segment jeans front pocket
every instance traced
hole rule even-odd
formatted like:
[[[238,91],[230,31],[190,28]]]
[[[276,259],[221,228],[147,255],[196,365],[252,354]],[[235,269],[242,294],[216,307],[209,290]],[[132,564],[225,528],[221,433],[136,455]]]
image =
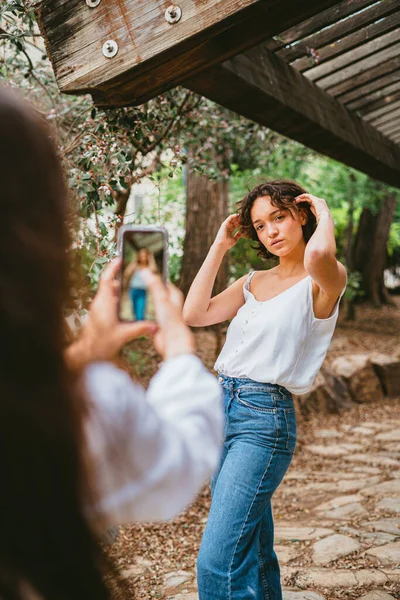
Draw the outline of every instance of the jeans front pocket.
[[[294,453],[296,445],[297,434],[296,419],[296,414],[294,408],[283,408],[285,420],[287,437],[286,447],[290,452]]]
[[[269,390],[258,387],[245,386],[237,390],[237,399],[239,403],[255,411],[259,412],[272,414],[277,412],[276,403],[276,398]]]

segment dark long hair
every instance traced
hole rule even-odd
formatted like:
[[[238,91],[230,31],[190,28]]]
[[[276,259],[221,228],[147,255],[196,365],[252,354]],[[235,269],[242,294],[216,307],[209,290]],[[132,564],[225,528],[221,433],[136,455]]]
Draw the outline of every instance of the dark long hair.
[[[277,258],[276,256],[269,252],[259,240],[257,233],[252,223],[251,212],[254,203],[257,198],[266,196],[270,197],[272,205],[278,208],[288,210],[293,218],[293,213],[301,210],[306,212],[307,216],[307,222],[302,227],[304,240],[307,243],[316,229],[316,219],[310,208],[310,204],[300,202],[297,206],[293,202],[295,197],[306,192],[300,185],[293,181],[287,180],[271,180],[257,186],[247,193],[245,197],[238,202],[238,211],[241,228],[247,237],[257,242],[254,246],[258,255],[265,259]]]
[[[21,600],[25,585],[45,600],[101,600],[111,597],[102,577],[103,562],[102,553],[83,510],[90,498],[83,431],[86,406],[77,382],[68,371],[63,358],[65,339],[62,306],[67,294],[69,265],[68,259],[67,194],[59,161],[47,128],[36,113],[15,93],[0,87],[0,327],[2,355],[0,362],[0,599]]]

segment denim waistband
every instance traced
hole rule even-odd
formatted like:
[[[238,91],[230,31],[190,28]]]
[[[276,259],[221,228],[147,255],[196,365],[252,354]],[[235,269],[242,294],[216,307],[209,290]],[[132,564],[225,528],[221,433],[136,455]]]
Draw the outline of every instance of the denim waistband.
[[[218,376],[218,382],[223,386],[232,386],[233,390],[240,388],[248,387],[249,388],[267,392],[272,393],[279,393],[283,398],[292,399],[292,393],[284,387],[277,384],[268,383],[255,381],[249,378],[244,378],[232,377],[219,373]]]

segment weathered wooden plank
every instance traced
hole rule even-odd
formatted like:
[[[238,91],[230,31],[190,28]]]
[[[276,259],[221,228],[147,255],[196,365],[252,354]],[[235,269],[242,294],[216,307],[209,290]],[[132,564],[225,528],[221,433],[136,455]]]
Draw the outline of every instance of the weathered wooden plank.
[[[395,122],[399,117],[400,119],[400,108],[397,106],[391,110],[383,115],[374,119],[371,123],[374,127],[378,127],[383,126],[387,124],[389,126]]]
[[[346,104],[347,108],[350,110],[357,110],[358,114],[362,115],[369,111],[379,107],[381,102],[385,102],[387,97],[391,97],[392,95],[397,93],[400,89],[400,74],[398,80],[398,81],[390,85],[384,87]]]
[[[386,97],[386,103],[382,106],[363,115],[364,120],[370,122],[375,120],[376,118],[381,116],[400,106],[400,92],[398,92],[397,95],[394,95]]]
[[[400,31],[396,29],[381,36],[335,58],[307,70],[305,74],[309,80],[317,82],[327,76],[332,77],[337,71],[344,71],[344,67],[357,66],[362,67],[362,59],[372,55],[376,57],[380,51],[393,45],[400,41]]]
[[[383,64],[392,58],[400,56],[400,41],[398,36],[394,36],[398,43],[392,43],[387,47],[374,53],[369,55],[365,59],[360,59],[353,63],[329,74],[329,73],[322,77],[318,77],[314,80],[318,85],[324,89],[328,89],[349,79],[369,70],[379,64]],[[305,73],[305,76],[311,80],[314,69]],[[329,65],[329,62],[320,66],[325,67]],[[389,35],[398,33],[396,31],[389,34]]]
[[[399,9],[398,0],[388,0],[385,2],[381,2],[372,5],[327,28],[312,35],[308,36],[292,46],[277,51],[278,56],[287,62],[294,63],[299,71],[303,70],[301,64],[297,67],[297,60],[308,55],[308,48],[315,48],[319,52],[321,62],[324,57],[324,52],[328,53],[330,47],[333,53],[338,48],[342,48],[346,49],[358,44],[358,38],[363,31],[369,40],[375,37],[375,27],[378,26],[377,20],[382,23],[382,28],[377,28],[377,35],[383,32],[387,21],[387,16]]]
[[[349,35],[346,35],[339,39],[335,39],[326,45],[317,49],[318,57],[318,65],[322,65],[328,60],[342,55],[360,46],[361,45],[395,29],[400,25],[400,10],[389,16],[384,18]],[[300,72],[304,72],[315,66],[314,60],[309,56],[305,56],[289,64],[295,68]],[[380,3],[377,7],[386,6],[386,3]],[[346,26],[346,20],[341,26]],[[315,46],[308,46],[308,48],[315,48]],[[396,0],[397,5],[399,0]],[[288,63],[288,60],[284,58]]]
[[[400,65],[400,55],[381,63],[354,76],[328,88],[329,93],[334,96],[339,96],[345,93],[353,90],[357,90],[367,83],[371,83],[376,79],[384,78],[383,77],[390,74],[395,71],[398,72]]]
[[[319,32],[325,28],[374,3],[374,0],[349,0],[334,7],[323,10],[322,6],[319,13],[311,20],[304,21],[280,33],[275,40],[269,40],[266,44],[266,49],[273,51],[278,51],[285,46],[294,42],[310,36],[316,32]]]
[[[330,95],[340,96],[340,101],[347,106],[351,101],[359,101],[369,96],[372,92],[379,91],[383,89],[390,84],[400,82],[400,71],[395,68],[392,72],[390,69],[385,70],[384,74],[377,77],[371,77],[371,79],[367,79],[367,82],[360,85],[354,85],[354,87],[348,87],[348,91],[334,94],[331,87],[329,91]],[[382,69],[382,64],[378,66]]]
[[[377,126],[376,125],[376,129],[383,133],[385,135],[392,135],[398,132],[400,127],[400,120],[398,119],[397,121],[393,121]]]
[[[201,71],[279,32],[281,28],[290,27],[300,20],[312,17],[320,10],[338,4],[338,0],[320,0],[317,7],[304,0],[181,0],[182,18],[173,26],[165,20],[164,11],[170,3],[165,0],[102,0],[98,7],[90,9],[83,0],[42,0],[39,9],[39,20],[60,89],[68,93],[85,93],[92,90],[98,105],[138,104],[180,83],[184,77]],[[119,47],[117,55],[111,59],[103,57],[102,44],[109,39],[116,41]]]
[[[198,76],[184,83],[186,86],[247,117],[320,152],[356,168],[392,185],[400,187],[400,148],[356,115],[350,112],[334,98],[297,72],[278,57],[261,45],[212,69],[205,75]]]
[[[396,123],[392,122],[388,122],[390,123],[385,123],[375,126],[375,127],[381,131],[384,131],[385,133],[388,131],[393,130],[393,128],[397,126]]]

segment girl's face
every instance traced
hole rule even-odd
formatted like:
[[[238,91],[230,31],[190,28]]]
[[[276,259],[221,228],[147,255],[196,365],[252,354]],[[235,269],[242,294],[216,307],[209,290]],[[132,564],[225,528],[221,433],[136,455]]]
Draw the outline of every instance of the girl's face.
[[[293,217],[287,209],[280,209],[272,205],[269,196],[264,196],[256,199],[251,209],[251,216],[253,225],[260,241],[266,248],[270,252],[278,257],[282,257],[286,256],[296,248],[299,244],[305,244],[302,227],[306,222],[307,217],[297,211],[295,206],[293,206]]]
[[[143,248],[139,250],[138,255],[138,261],[143,264],[143,263],[147,263],[148,256],[147,254],[147,250]]]

